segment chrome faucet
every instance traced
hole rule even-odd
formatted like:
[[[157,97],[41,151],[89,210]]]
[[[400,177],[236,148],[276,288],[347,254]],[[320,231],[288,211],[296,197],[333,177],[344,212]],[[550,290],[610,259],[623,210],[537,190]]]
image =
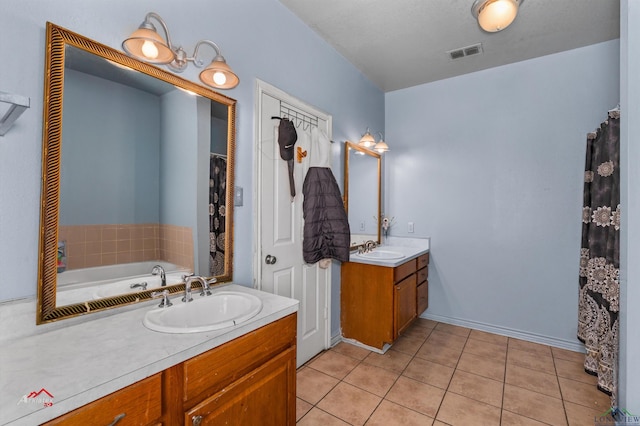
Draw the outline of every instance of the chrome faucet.
[[[358,247],[358,254],[367,253],[371,251],[376,247],[379,245],[376,242],[372,240],[368,240],[368,241],[361,243],[363,244]]]
[[[200,296],[209,296],[212,294],[210,290],[210,284],[213,284],[217,282],[217,279],[215,277],[208,279],[204,279],[204,284],[200,293]]]
[[[130,288],[133,289],[138,288],[142,288],[143,291],[147,289],[148,282],[142,282],[140,283],[135,283],[130,285]]]
[[[160,274],[161,282],[161,286],[166,286],[166,276],[164,268],[160,265],[154,265],[151,272],[152,275],[156,275]]]
[[[162,297],[162,300],[158,307],[163,308],[167,308],[173,305],[169,298],[169,291],[167,290],[163,290],[165,291],[161,291],[153,292],[150,294],[151,298],[155,298]]]
[[[203,288],[208,285],[203,277],[194,275],[184,276],[185,282],[185,295],[182,299],[183,302],[189,302],[193,301],[192,294],[191,286],[193,281],[199,282]]]

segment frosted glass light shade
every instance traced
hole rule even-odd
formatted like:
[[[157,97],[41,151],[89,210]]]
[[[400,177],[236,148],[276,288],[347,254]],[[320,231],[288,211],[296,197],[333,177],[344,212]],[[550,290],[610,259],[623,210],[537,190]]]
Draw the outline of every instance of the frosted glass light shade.
[[[216,56],[213,60],[200,74],[200,79],[203,83],[215,88],[224,89],[230,89],[236,87],[239,83],[239,78],[231,69],[221,56]]]
[[[373,147],[376,143],[375,139],[372,134],[368,131],[362,136],[362,137],[359,142],[359,145],[365,147],[365,148],[369,148]]]
[[[484,31],[491,32],[497,32],[502,30],[509,26],[514,20],[518,12],[519,4],[523,1],[515,0],[476,0],[471,10],[477,18],[480,26]]]
[[[383,140],[380,140],[374,147],[373,149],[378,152],[381,153],[383,153],[389,151],[389,147],[388,146]]]
[[[122,44],[123,49],[130,55],[146,62],[154,64],[167,64],[173,61],[175,57],[174,53],[168,46],[158,33],[151,29],[144,28],[140,28],[133,32],[131,36],[125,40]]]

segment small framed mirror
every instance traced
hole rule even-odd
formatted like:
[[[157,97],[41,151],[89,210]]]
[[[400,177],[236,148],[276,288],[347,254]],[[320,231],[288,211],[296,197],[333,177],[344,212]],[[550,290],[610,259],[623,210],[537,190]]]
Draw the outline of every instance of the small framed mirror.
[[[44,105],[42,189],[37,324],[48,322],[150,299],[152,291],[167,289],[172,293],[185,290],[181,276],[192,273],[225,282],[232,279],[233,249],[233,211],[236,101],[223,95],[53,24],[47,23]]]
[[[348,214],[349,223],[351,232],[351,249],[357,248],[366,241],[371,240],[381,243],[381,231],[380,227],[381,207],[381,155],[374,151],[364,148],[353,142],[345,141],[345,148],[344,197],[345,208]]]

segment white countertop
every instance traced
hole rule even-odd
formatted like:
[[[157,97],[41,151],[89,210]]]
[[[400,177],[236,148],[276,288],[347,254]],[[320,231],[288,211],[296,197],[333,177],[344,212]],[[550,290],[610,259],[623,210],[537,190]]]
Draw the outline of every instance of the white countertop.
[[[16,338],[3,342],[0,348],[0,425],[23,425],[32,426],[52,419],[195,356],[297,311],[298,301],[234,284],[215,288],[255,294],[263,300],[263,309],[256,317],[237,326],[209,332],[185,334],[169,334],[154,332],[143,326],[142,321],[146,312],[155,308],[156,304],[146,304],[138,308],[94,319],[87,317],[85,321],[26,337]],[[47,408],[42,403],[22,402],[23,396],[43,389],[53,395],[52,405]]]
[[[413,238],[389,237],[383,244],[375,248],[373,251],[377,250],[392,251],[401,253],[404,257],[397,259],[376,259],[359,256],[356,251],[351,252],[349,261],[351,262],[375,265],[389,267],[396,267],[420,256],[430,251],[430,238]]]

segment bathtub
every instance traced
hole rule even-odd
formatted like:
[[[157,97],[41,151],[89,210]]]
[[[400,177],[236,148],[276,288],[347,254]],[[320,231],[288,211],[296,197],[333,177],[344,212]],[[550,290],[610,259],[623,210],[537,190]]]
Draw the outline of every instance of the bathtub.
[[[182,283],[182,275],[193,273],[192,271],[167,262],[159,262],[149,261],[142,262],[96,267],[65,271],[57,274],[56,306],[61,306],[134,292],[143,291],[142,287],[131,288],[131,284],[138,284],[147,283],[147,290],[161,287],[161,275],[151,275],[152,268],[156,265],[160,265],[165,269],[167,285]]]

